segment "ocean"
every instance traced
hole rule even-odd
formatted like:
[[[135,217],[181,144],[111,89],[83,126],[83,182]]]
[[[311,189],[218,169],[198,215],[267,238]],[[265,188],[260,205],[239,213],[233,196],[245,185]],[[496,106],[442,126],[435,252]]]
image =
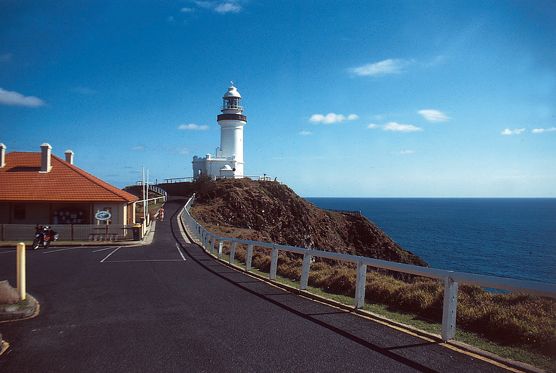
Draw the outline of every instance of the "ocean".
[[[412,252],[428,262],[431,267],[473,273],[556,283],[556,199],[479,198],[306,198],[319,207],[327,209],[359,211],[382,229],[395,241],[405,249]]]

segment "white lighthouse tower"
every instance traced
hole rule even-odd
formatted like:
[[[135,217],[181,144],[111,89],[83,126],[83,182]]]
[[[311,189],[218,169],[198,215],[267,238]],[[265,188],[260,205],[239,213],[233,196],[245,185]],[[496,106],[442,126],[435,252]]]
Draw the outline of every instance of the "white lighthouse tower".
[[[199,157],[195,156],[193,159],[193,175],[195,179],[201,175],[206,175],[212,178],[242,178],[244,174],[243,143],[243,128],[247,121],[246,117],[243,113],[243,109],[241,105],[241,96],[237,88],[232,84],[224,95],[223,98],[222,114],[217,115],[217,121],[221,128],[221,132],[220,147],[216,149],[215,157],[207,153],[206,157]]]

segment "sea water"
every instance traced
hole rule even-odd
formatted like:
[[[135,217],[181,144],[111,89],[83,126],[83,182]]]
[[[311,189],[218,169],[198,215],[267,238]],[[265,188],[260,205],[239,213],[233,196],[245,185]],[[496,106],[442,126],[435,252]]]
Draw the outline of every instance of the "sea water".
[[[386,232],[390,237],[404,248],[424,259],[432,267],[481,274],[556,283],[556,199],[517,199],[495,198],[491,199],[413,198],[306,198],[320,208],[340,210],[352,210],[359,211]]]

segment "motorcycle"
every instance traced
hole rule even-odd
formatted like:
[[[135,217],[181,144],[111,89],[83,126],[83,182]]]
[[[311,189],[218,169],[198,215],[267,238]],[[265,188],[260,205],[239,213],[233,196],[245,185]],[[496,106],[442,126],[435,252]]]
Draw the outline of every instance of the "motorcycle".
[[[50,244],[58,239],[58,234],[48,226],[39,226],[36,228],[35,237],[32,246],[33,251],[37,249],[42,245],[45,249],[49,248]]]

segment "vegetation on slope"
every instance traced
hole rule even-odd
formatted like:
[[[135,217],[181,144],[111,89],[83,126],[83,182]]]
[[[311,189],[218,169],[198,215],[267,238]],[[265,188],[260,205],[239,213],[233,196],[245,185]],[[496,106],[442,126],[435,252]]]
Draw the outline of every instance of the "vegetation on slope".
[[[192,211],[193,216],[208,229],[219,235],[323,249],[420,265],[426,265],[420,258],[403,249],[389,238],[377,227],[364,218],[353,215],[321,210],[299,197],[287,187],[275,182],[257,182],[245,179],[241,180],[200,181],[197,186],[197,199]],[[556,348],[556,304],[554,300],[518,294],[498,294],[487,292],[476,286],[459,286],[457,319],[458,327],[481,335],[498,343],[519,346],[535,351],[540,351],[553,359]],[[383,303],[393,310],[412,312],[428,320],[440,321],[442,312],[443,284],[438,281],[419,277],[392,277],[387,272],[370,269],[367,275],[366,294],[367,301]],[[327,260],[312,263],[309,284],[333,293],[353,296],[355,292],[355,269],[346,263]],[[301,256],[281,253],[279,259],[278,274],[294,280],[299,280],[301,273]],[[268,273],[270,266],[270,253],[258,250],[253,259],[253,266]],[[244,261],[245,247],[239,247],[236,255],[239,260]]]
[[[346,253],[423,266],[428,265],[422,259],[399,246],[375,225],[362,216],[322,210],[298,196],[287,186],[271,181],[259,182],[246,179],[232,180],[200,181],[194,212],[203,224],[240,228],[235,232],[243,238]]]

